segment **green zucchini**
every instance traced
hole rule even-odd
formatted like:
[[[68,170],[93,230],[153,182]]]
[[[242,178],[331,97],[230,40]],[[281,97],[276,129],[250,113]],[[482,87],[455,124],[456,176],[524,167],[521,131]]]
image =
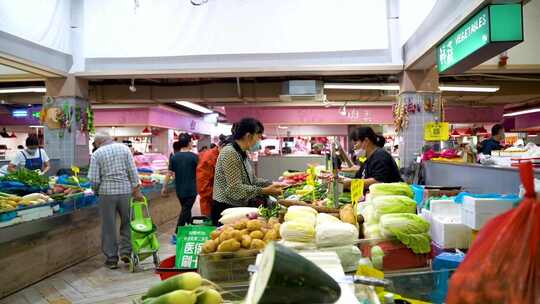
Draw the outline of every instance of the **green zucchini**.
[[[262,304],[282,304],[305,303],[315,304],[320,303],[334,303],[341,297],[341,289],[337,282],[325,272],[316,265],[288,248],[271,241],[264,250],[257,274],[257,278],[250,283],[255,285],[253,294],[247,303]]]
[[[151,297],[158,297],[165,294],[178,290],[194,290],[198,288],[202,285],[202,277],[198,273],[194,272],[187,272],[169,278],[157,284],[150,288],[146,294],[141,298],[144,299]]]
[[[223,303],[223,299],[220,293],[217,291],[211,288],[207,288],[204,292],[197,297],[197,301],[196,304],[219,304]]]
[[[197,300],[197,295],[195,291],[191,290],[178,290],[168,293],[164,294],[158,297],[151,300],[148,304],[195,304]]]

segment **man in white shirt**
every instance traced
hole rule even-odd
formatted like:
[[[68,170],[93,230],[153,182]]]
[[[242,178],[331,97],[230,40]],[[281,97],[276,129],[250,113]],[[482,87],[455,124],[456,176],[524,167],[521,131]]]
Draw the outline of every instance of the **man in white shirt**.
[[[18,151],[15,157],[8,166],[8,171],[13,172],[21,168],[25,168],[29,170],[40,170],[44,174],[50,169],[49,158],[45,150],[39,147],[39,140],[36,134],[30,134],[26,140],[26,149]]]

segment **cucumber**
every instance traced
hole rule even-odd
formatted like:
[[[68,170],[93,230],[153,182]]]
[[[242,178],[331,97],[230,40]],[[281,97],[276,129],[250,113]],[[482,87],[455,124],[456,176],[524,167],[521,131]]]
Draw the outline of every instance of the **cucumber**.
[[[316,265],[288,248],[271,241],[266,247],[263,253],[256,279],[252,281],[254,292],[245,303],[260,304],[279,304],[306,303],[314,304],[319,303],[334,303],[341,297],[341,289],[337,282],[325,272]]]
[[[149,301],[148,304],[195,304],[197,300],[197,295],[195,291],[191,290],[177,290],[160,296]]]
[[[157,284],[150,288],[146,294],[141,298],[144,299],[151,297],[158,297],[165,294],[178,290],[194,290],[198,288],[202,285],[202,278],[198,273],[194,272],[189,272],[181,274],[169,278]]]
[[[196,304],[219,304],[223,303],[223,299],[220,293],[212,288],[207,288],[202,294],[197,297],[197,301]]]

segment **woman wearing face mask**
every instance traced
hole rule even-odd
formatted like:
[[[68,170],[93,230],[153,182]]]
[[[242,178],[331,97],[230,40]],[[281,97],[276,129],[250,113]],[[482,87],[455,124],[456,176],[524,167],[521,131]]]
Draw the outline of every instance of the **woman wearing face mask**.
[[[251,118],[245,118],[233,127],[233,140],[221,149],[216,165],[213,192],[212,221],[216,226],[223,210],[233,207],[243,207],[248,206],[251,200],[263,195],[272,195],[276,196],[282,194],[282,185],[274,184],[266,180],[257,178],[254,173],[246,152],[260,149],[260,142],[264,129],[263,125],[258,120]]]
[[[368,127],[360,127],[353,131],[350,137],[354,144],[355,154],[359,159],[363,158],[367,158],[367,159],[356,174],[355,178],[364,179],[364,184],[366,188],[375,183],[386,183],[399,182],[403,181],[399,172],[399,168],[390,154],[383,149],[385,143],[385,139],[382,136],[376,135],[372,128]],[[344,181],[345,187],[350,186],[350,180],[346,179]]]
[[[40,170],[44,174],[50,169],[49,162],[49,158],[45,151],[39,147],[39,140],[36,134],[30,134],[26,140],[26,149],[18,151],[15,157],[9,165],[8,170],[11,172],[13,172],[20,168],[25,168],[31,170]]]

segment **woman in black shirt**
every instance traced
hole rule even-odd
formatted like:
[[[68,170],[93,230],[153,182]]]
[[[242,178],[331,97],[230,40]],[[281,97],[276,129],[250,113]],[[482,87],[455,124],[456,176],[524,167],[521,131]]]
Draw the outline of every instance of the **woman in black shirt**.
[[[401,182],[403,181],[399,172],[399,168],[390,154],[383,149],[385,142],[384,137],[375,134],[372,128],[368,127],[359,127],[350,134],[350,138],[354,143],[355,154],[360,158],[366,157],[367,159],[355,176],[355,178],[364,179],[364,184],[366,188],[375,183],[384,183]],[[350,186],[350,180],[345,180],[344,182],[345,186]]]

